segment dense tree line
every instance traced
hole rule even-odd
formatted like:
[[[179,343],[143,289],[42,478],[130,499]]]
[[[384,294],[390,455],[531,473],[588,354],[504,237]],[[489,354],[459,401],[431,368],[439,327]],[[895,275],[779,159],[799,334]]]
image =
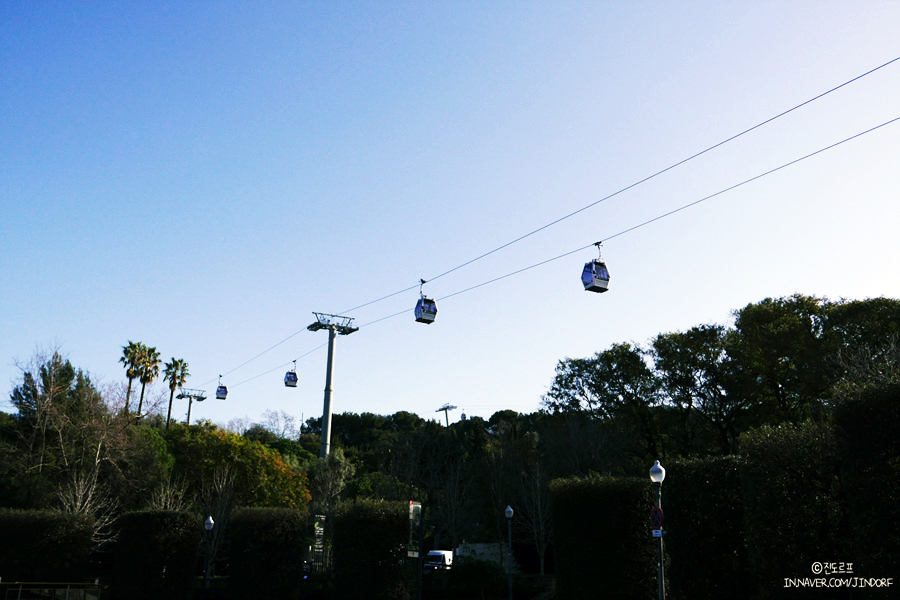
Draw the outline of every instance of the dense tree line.
[[[516,508],[516,539],[522,562],[535,571],[542,570],[551,538],[549,481],[595,474],[645,477],[654,460],[671,461],[731,455],[755,447],[747,436],[770,426],[800,427],[809,422],[827,430],[840,403],[872,383],[895,381],[900,370],[900,301],[882,298],[859,301],[832,301],[799,295],[754,303],[735,311],[733,325],[703,324],[685,331],[659,334],[645,348],[635,343],[618,343],[587,358],[566,358],[558,362],[556,375],[538,413],[526,415],[504,410],[487,419],[473,418],[445,426],[404,412],[388,415],[338,413],[332,420],[333,472],[342,464],[343,481],[329,483],[333,500],[366,497],[402,500],[414,498],[424,501],[431,545],[448,549],[463,541],[503,541],[506,525],[502,510],[510,503]],[[318,448],[320,419],[310,419],[300,440],[310,453]]]
[[[226,531],[232,511],[238,507],[279,507],[306,514],[310,497],[306,473],[285,463],[277,450],[206,422],[195,426],[175,425],[167,428],[162,414],[138,416],[125,409],[114,390],[99,391],[86,373],[55,352],[47,356],[38,355],[22,369],[21,382],[13,389],[10,399],[17,412],[0,414],[0,508],[23,510],[19,518],[7,512],[5,523],[27,522],[41,511],[84,517],[90,526],[90,539],[96,561],[113,561],[124,516],[140,511],[186,512],[198,525],[211,514],[221,526],[215,534]],[[27,579],[39,573],[32,568],[16,574]]]
[[[235,507],[280,507],[349,519],[347,508],[365,500],[423,502],[426,548],[452,548],[463,542],[504,542],[506,534],[505,506],[514,506],[514,546],[520,567],[540,574],[552,567],[553,525],[551,481],[603,476],[644,478],[653,461],[714,460],[748,452],[759,458],[769,456],[773,446],[762,442],[770,428],[787,427],[805,434],[779,435],[778,440],[827,440],[829,449],[840,448],[830,433],[835,414],[846,414],[847,403],[900,380],[900,301],[883,298],[837,302],[799,295],[754,303],[735,311],[732,325],[702,324],[685,331],[658,334],[644,347],[634,342],[617,343],[589,357],[560,359],[540,411],[528,415],[503,410],[486,419],[475,417],[445,426],[404,411],[389,415],[334,414],[330,456],[318,459],[321,419],[310,419],[298,429],[292,416],[269,412],[261,423],[173,425],[162,414],[142,413],[144,389],[158,374],[159,353],[133,341],[122,349],[128,384],[123,407],[93,386],[88,375],[57,354],[36,358],[10,396],[17,413],[0,415],[0,504],[10,508],[49,509],[92,516],[95,542],[100,548],[116,534],[115,520],[127,511],[162,509],[213,515],[225,532]],[[170,398],[188,375],[187,362],[174,359],[165,365]],[[131,382],[143,383],[136,416],[130,413]]]

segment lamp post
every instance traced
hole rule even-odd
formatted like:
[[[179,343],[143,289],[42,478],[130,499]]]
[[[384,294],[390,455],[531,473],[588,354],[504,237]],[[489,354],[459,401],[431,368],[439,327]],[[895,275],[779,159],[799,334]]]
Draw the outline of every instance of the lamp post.
[[[658,459],[649,471],[650,477],[652,482],[657,484],[657,508],[659,509],[660,519],[658,534],[658,570],[659,592],[659,600],[665,600],[664,581],[663,544],[661,522],[661,489],[662,483],[665,477],[665,469],[661,466]]]
[[[512,563],[512,540],[511,525],[514,512],[509,504],[504,512],[508,522],[508,560],[507,564],[508,572],[508,578],[509,600],[513,600],[513,586]]]
[[[205,597],[205,593],[209,583],[209,576],[211,552],[211,536],[215,523],[212,517],[210,515],[204,523],[205,534],[206,538],[206,558],[205,563],[203,585],[201,591],[201,598]]]

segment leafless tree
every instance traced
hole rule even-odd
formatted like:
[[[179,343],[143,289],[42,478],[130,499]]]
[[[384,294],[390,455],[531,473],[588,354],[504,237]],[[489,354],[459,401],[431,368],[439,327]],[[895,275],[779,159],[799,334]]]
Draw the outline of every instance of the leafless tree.
[[[248,415],[243,417],[237,417],[229,420],[225,428],[226,430],[242,436],[253,424]]]
[[[209,552],[208,561],[210,568],[210,577],[214,574],[216,558],[220,548],[223,536],[227,534],[230,523],[231,514],[235,507],[235,472],[229,464],[222,464],[216,468],[211,479],[206,479],[201,483],[200,500],[204,514],[213,519],[214,523],[213,529],[207,533],[209,539],[207,547]]]
[[[296,418],[284,411],[280,411],[266,410],[263,414],[263,426],[278,437],[285,439],[296,440],[300,437]]]
[[[527,432],[520,446],[518,487],[519,497],[517,516],[517,527],[528,535],[537,550],[540,562],[540,574],[545,575],[545,555],[550,543],[552,532],[551,498],[549,491],[549,478],[538,449],[539,436],[537,432]]]
[[[175,478],[169,473],[165,478],[161,480],[151,494],[147,504],[148,508],[158,510],[164,510],[179,511],[188,509],[192,504],[191,500],[188,496],[188,486],[186,482],[183,478]]]

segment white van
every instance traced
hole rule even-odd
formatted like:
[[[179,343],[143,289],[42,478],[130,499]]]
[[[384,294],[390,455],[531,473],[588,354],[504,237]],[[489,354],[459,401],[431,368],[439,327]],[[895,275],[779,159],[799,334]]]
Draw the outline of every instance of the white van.
[[[424,562],[424,567],[426,571],[445,570],[450,570],[453,562],[453,552],[445,550],[431,550],[426,556]]]

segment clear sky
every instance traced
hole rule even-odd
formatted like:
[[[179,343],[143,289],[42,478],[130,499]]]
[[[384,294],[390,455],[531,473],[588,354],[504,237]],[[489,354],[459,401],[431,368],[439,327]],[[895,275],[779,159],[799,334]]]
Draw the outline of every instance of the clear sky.
[[[654,335],[708,323],[730,323],[731,311],[754,301],[797,293],[838,298],[900,297],[900,121],[640,228],[631,228],[900,116],[900,60],[714,150],[442,277],[437,276],[572,213],[900,56],[899,1],[519,2],[40,2],[4,0],[0,9],[0,410],[9,410],[8,393],[36,348],[57,348],[104,386],[125,383],[120,351],[132,339],[190,364],[188,385],[211,395],[193,414],[220,423],[279,410],[304,419],[322,415],[327,333],[306,331],[315,311],[355,317],[360,331],[337,339],[333,411],[390,414],[404,409],[434,419],[445,402],[485,419],[498,410],[536,411],[561,358],[588,356],[621,341],[646,345]],[[608,294],[583,292],[579,275],[600,239],[612,275]],[[413,322],[420,277],[440,310],[431,326]],[[586,246],[576,253],[474,289],[469,288]],[[299,386],[285,389],[282,376],[298,357]],[[226,402],[212,399],[219,373],[230,389]],[[183,419],[187,404],[178,400],[173,413]],[[168,393],[160,381],[151,394]]]

